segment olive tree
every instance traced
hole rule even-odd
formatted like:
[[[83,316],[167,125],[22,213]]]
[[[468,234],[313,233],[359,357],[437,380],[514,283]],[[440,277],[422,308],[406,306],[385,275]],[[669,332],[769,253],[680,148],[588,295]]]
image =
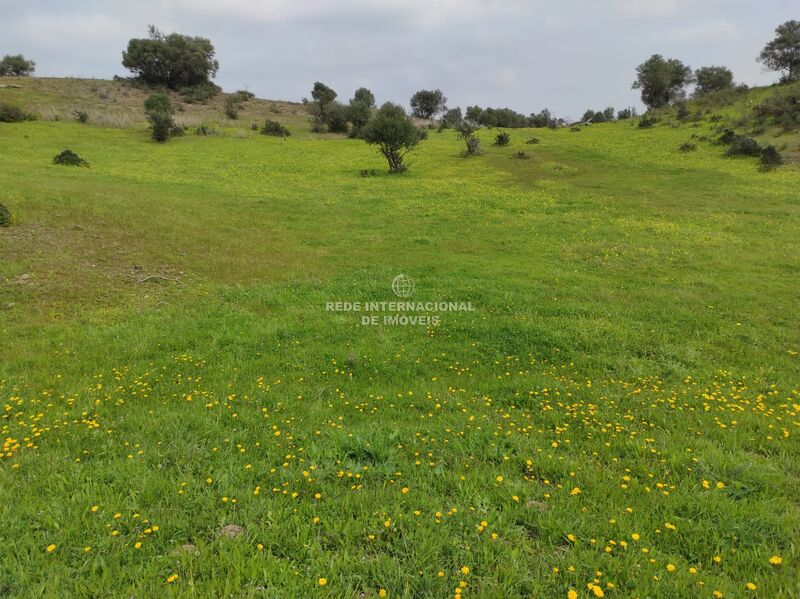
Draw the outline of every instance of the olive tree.
[[[692,69],[676,59],[666,59],[659,54],[655,54],[637,67],[637,80],[632,84],[632,89],[641,89],[641,100],[650,109],[664,107],[685,96],[685,87],[693,81]]]
[[[733,74],[729,69],[723,66],[709,66],[697,69],[694,74],[696,84],[695,93],[700,94],[727,89],[733,88],[734,85]]]
[[[791,20],[782,24],[775,29],[776,37],[766,45],[758,57],[757,60],[773,71],[784,71],[782,81],[787,83],[800,80],[800,21]]]
[[[435,115],[445,111],[447,99],[441,91],[437,89],[435,90],[421,90],[415,93],[411,98],[410,102],[413,116],[420,118],[427,119],[433,118]]]
[[[0,61],[0,76],[30,76],[34,73],[36,64],[33,60],[26,59],[21,53],[17,55],[5,55]]]
[[[423,138],[423,132],[412,123],[402,106],[388,102],[381,106],[374,116],[361,132],[361,136],[368,144],[377,145],[381,153],[387,159],[390,173],[401,173],[407,170],[407,166],[404,161],[406,155],[416,147]]]
[[[215,76],[219,68],[219,64],[215,57],[215,50],[210,40],[200,37],[195,37],[174,33],[167,35],[160,32],[155,26],[150,25],[148,38],[138,38],[129,40],[127,50],[123,52],[122,64],[142,81],[150,85],[162,85],[174,90],[206,84]]]

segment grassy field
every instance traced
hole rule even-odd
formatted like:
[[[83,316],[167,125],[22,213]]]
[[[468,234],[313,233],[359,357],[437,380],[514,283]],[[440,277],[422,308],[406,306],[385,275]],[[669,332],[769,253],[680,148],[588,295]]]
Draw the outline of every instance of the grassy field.
[[[279,114],[295,134],[284,141],[250,131],[248,119],[218,124],[218,136],[188,135],[156,145],[137,116],[125,127],[45,121],[0,125],[0,200],[16,217],[0,236],[0,596],[464,597],[713,597],[797,597],[800,593],[800,429],[800,242],[800,168],[796,163],[762,173],[754,159],[730,159],[708,141],[686,155],[677,148],[693,136],[713,136],[710,121],[640,130],[631,122],[558,130],[512,130],[510,147],[491,146],[495,131],[482,131],[485,155],[465,160],[455,134],[430,132],[405,176],[389,176],[376,150],[357,140],[312,136],[301,115]],[[396,301],[390,283],[401,272],[415,279],[414,301],[471,302],[475,311],[441,313],[439,326],[361,326],[360,314],[328,311],[326,302]],[[91,163],[90,169],[53,166],[51,157],[69,147]],[[20,92],[39,98],[31,90],[0,89],[0,102]],[[791,155],[798,136],[780,137]]]

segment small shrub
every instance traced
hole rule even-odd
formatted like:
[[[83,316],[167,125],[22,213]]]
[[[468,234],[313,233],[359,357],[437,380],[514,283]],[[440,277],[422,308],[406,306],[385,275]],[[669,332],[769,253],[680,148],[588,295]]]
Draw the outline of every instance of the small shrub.
[[[477,128],[470,120],[462,120],[462,121],[458,128],[458,136],[465,142],[466,150],[463,156],[475,156],[480,155],[481,151],[480,146],[480,140],[476,134]]]
[[[523,151],[520,151],[515,153],[512,157],[516,159],[525,160],[526,160],[530,159],[530,155]]]
[[[691,114],[689,110],[688,106],[686,102],[682,101],[677,104],[676,117],[677,115],[678,120],[683,121],[687,120]]]
[[[11,224],[11,216],[10,212],[4,204],[0,204],[0,227],[9,227]]]
[[[732,129],[728,128],[723,128],[721,135],[717,138],[716,143],[723,145],[730,145],[737,136],[736,132]]]
[[[761,149],[760,158],[760,162],[762,166],[762,169],[767,170],[783,164],[783,156],[774,146],[770,145]]]
[[[250,128],[254,131],[258,131],[259,129],[259,124],[256,122],[252,122]]]
[[[12,123],[25,122],[23,121],[35,120],[32,114],[27,113],[20,108],[13,105],[2,103],[0,106],[0,122]]]
[[[679,151],[685,153],[687,153],[695,151],[697,147],[696,144],[689,142],[685,142],[679,146]]]
[[[224,110],[225,114],[229,119],[234,120],[238,119],[239,115],[239,103],[233,95],[230,95],[225,98],[224,106]]]
[[[80,123],[84,124],[88,122],[89,116],[87,112],[80,110],[75,110],[73,113],[73,117]]]
[[[505,146],[509,145],[511,139],[509,134],[505,131],[501,131],[495,138],[495,145],[500,146]]]
[[[71,166],[88,167],[89,163],[70,149],[66,149],[53,158],[53,164],[60,165]]]
[[[719,122],[723,120],[723,116],[716,114],[712,114],[709,118],[710,123],[715,123]]]
[[[209,125],[202,124],[197,127],[195,131],[196,135],[203,136],[210,136],[217,135],[217,131]]]
[[[656,117],[651,115],[645,114],[640,120],[638,124],[638,128],[643,129],[648,129],[654,126],[658,121]]]
[[[287,137],[291,135],[290,131],[287,128],[277,121],[267,119],[261,129],[261,133],[265,135],[280,137]]]
[[[156,93],[148,97],[144,103],[144,108],[152,130],[152,138],[158,142],[163,142],[167,140],[171,134],[175,134],[177,128],[173,120],[174,110],[169,96],[163,93]]]
[[[526,141],[526,144],[538,144],[542,141],[537,137],[532,137]]]
[[[255,94],[247,90],[238,90],[232,94],[238,103],[243,103],[255,98]]]
[[[726,156],[746,156],[759,157],[762,150],[758,143],[753,139],[749,137],[741,135],[736,135],[731,142],[730,146],[726,152]]]
[[[210,99],[218,94],[220,90],[220,88],[212,82],[208,81],[203,83],[199,83],[195,85],[187,86],[183,87],[179,90],[185,102],[190,103],[200,103],[204,104]]]

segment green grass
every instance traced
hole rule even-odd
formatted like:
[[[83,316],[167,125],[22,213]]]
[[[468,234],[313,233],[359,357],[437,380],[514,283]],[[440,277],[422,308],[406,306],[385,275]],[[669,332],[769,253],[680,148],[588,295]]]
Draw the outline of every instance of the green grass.
[[[723,148],[702,141],[691,155],[677,150],[693,133],[711,135],[711,124],[638,130],[630,122],[570,130],[511,131],[511,146],[492,148],[493,131],[483,131],[485,155],[464,160],[454,133],[430,133],[406,175],[361,177],[361,169],[386,169],[375,149],[355,140],[317,138],[289,119],[295,135],[284,142],[240,128],[215,137],[184,136],[158,146],[141,126],[113,129],[67,122],[0,125],[0,199],[15,215],[15,225],[0,232],[0,429],[0,596],[261,596],[410,597],[452,596],[463,581],[462,597],[590,597],[596,585],[608,597],[790,597],[798,595],[800,381],[797,304],[800,271],[798,165],[761,174],[755,160],[722,158]],[[438,327],[360,327],[358,315],[325,311],[326,301],[392,301],[391,280],[402,271],[416,280],[415,301],[471,301],[476,311],[443,314]],[[67,146],[92,164],[88,169],[53,166],[51,158]],[[230,523],[244,529],[235,539],[218,535]],[[511,159],[521,149],[532,159]]]

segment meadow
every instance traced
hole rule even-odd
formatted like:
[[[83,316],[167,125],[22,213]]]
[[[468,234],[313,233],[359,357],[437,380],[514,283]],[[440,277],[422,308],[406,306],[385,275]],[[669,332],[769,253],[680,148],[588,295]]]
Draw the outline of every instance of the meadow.
[[[389,176],[382,158],[362,141],[309,133],[306,121],[286,107],[290,139],[268,138],[240,123],[218,123],[218,136],[185,135],[159,145],[139,119],[114,127],[63,120],[0,124],[0,200],[16,216],[0,235],[0,597],[92,597],[797,597],[800,593],[800,441],[800,329],[797,310],[800,285],[800,167],[795,163],[761,173],[755,160],[725,158],[720,147],[703,141],[692,154],[677,151],[693,135],[712,136],[713,122],[663,123],[642,131],[632,120],[571,130],[512,130],[510,147],[491,146],[495,131],[481,130],[485,155],[463,159],[456,133],[430,131],[405,175]],[[415,280],[414,301],[472,302],[475,312],[442,313],[440,326],[361,326],[358,314],[328,312],[326,301],[396,301],[390,283],[401,272]],[[68,147],[90,162],[89,169],[53,166],[51,157]]]

